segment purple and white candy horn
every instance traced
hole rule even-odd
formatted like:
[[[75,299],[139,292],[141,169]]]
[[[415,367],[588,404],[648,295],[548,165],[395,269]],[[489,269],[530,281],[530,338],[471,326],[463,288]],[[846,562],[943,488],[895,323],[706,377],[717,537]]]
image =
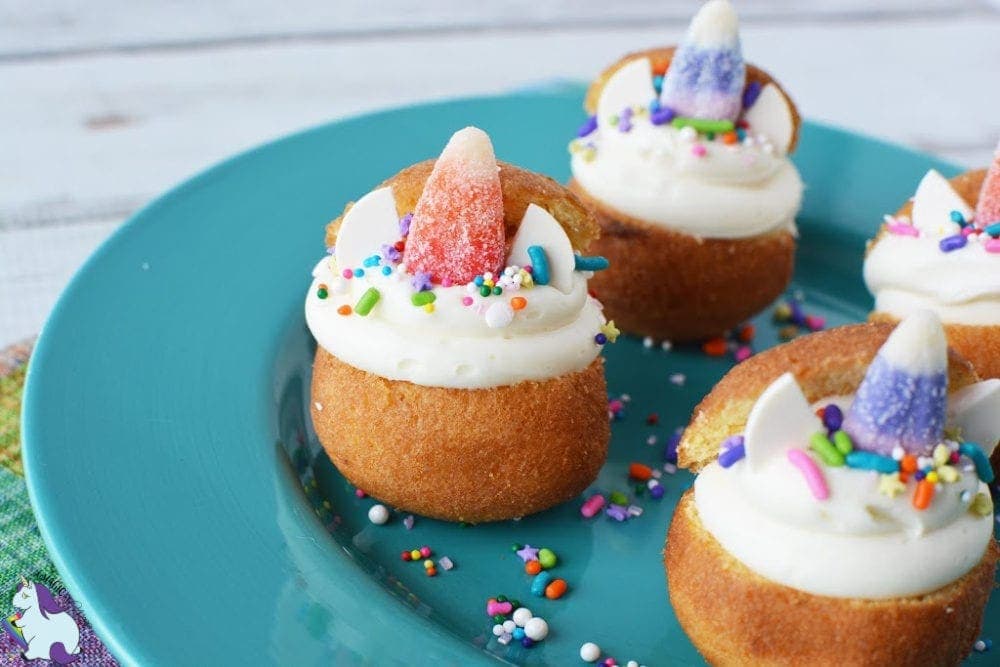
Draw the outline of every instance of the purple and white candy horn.
[[[741,53],[736,12],[729,0],[709,0],[699,11],[692,20],[684,40],[675,53],[664,78],[661,95],[661,106],[670,108],[679,116],[696,118],[735,121],[741,111],[745,77],[745,67]]]
[[[843,428],[852,438],[857,448],[889,456],[896,445],[901,446],[906,452],[917,455],[928,454],[942,439],[947,407],[947,344],[941,323],[937,315],[929,311],[919,311],[903,319],[883,345],[870,365],[844,420]]]

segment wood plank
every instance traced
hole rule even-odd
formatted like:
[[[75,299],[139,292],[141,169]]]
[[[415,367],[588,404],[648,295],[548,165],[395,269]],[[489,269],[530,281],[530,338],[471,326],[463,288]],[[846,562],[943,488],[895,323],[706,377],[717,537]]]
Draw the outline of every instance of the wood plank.
[[[315,41],[433,31],[455,34],[476,30],[499,30],[579,27],[670,26],[686,22],[697,5],[691,0],[634,0],[627,2],[564,0],[520,0],[502,3],[468,2],[464,0],[390,0],[379,2],[377,11],[368,2],[340,2],[318,3],[307,0],[288,0],[278,3],[261,0],[177,0],[167,3],[132,2],[127,0],[10,0],[0,5],[0,59],[23,59],[118,50],[176,49],[217,45],[309,40]],[[882,0],[876,4],[866,0],[759,0],[737,3],[742,19],[748,24],[773,23],[777,21],[846,20],[891,21],[916,17],[952,18],[989,12],[989,3],[979,0]]]
[[[101,217],[123,212],[202,167],[263,140],[340,115],[431,98],[502,91],[551,77],[588,78],[626,50],[678,38],[681,27],[668,31],[656,29],[578,30],[493,35],[485,43],[480,36],[425,37],[411,36],[361,42],[318,44],[278,44],[182,52],[100,55],[67,60],[0,64],[0,88],[8,94],[0,110],[0,126],[18,130],[8,133],[0,159],[0,227],[23,226],[80,217]],[[1000,130],[994,109],[1000,108],[1000,87],[978,85],[979,79],[992,76],[992,63],[1000,62],[999,18],[916,21],[899,24],[838,24],[833,26],[749,27],[744,31],[745,50],[753,60],[778,74],[806,115],[940,153],[959,151],[975,162],[985,162]],[[473,54],[478,60],[473,68],[461,54]],[[950,44],[957,48],[927,48],[928,44]]]

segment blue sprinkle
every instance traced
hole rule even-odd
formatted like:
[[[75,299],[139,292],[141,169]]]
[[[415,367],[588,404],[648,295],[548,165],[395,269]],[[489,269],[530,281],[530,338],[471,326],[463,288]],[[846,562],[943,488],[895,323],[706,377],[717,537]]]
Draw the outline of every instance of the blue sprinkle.
[[[959,452],[971,459],[974,464],[978,476],[981,481],[988,484],[992,482],[994,478],[994,474],[988,458],[977,444],[973,443],[962,443],[959,448]]]
[[[745,130],[741,128],[737,128],[736,131],[738,139],[741,143],[746,137],[746,132]]]
[[[602,333],[597,333],[594,338],[596,344],[600,345],[604,345],[607,343],[607,339],[606,335]]]
[[[846,462],[849,467],[868,470],[874,470],[887,475],[899,471],[899,464],[895,459],[872,452],[855,450],[846,455]]]
[[[577,136],[581,138],[589,135],[597,129],[598,123],[596,115],[591,115],[583,125],[577,130]]]
[[[665,490],[661,484],[657,484],[650,489],[650,493],[653,499],[659,500],[664,496]]]
[[[677,449],[682,436],[682,432],[674,432],[671,436],[666,445],[664,452],[664,460],[675,465],[677,462]]]
[[[363,266],[370,268],[376,266],[381,262],[381,258],[376,255],[374,255],[367,258],[363,261]]]
[[[926,473],[922,470],[918,470],[914,472],[914,479],[917,481],[921,481],[926,477]]]
[[[521,639],[525,638],[525,634],[523,628],[517,627],[512,633],[512,637],[517,640],[521,640]]]
[[[662,125],[672,121],[676,114],[670,107],[662,107],[654,111],[650,115],[650,122],[654,125]]]
[[[946,237],[940,240],[939,245],[940,249],[944,252],[950,252],[964,247],[967,243],[967,237],[958,233],[957,235]]]
[[[721,467],[725,468],[729,468],[737,462],[745,457],[745,444],[740,444],[726,449],[719,455],[718,460]]]
[[[984,228],[984,232],[992,237],[996,237],[1000,236],[1000,220],[989,225]]]
[[[831,433],[840,429],[843,422],[843,411],[835,404],[829,404],[824,408],[823,421],[824,425]]]
[[[530,638],[526,636],[524,636],[521,640],[521,642],[522,646],[526,648],[530,648],[534,645],[534,641]]]
[[[950,213],[950,217],[952,221],[962,226],[966,225],[965,219],[961,212],[953,209]]]
[[[756,101],[762,89],[762,85],[758,82],[754,81],[747,85],[743,92],[742,101],[742,105],[744,109],[751,107]]]
[[[476,276],[473,281],[476,286],[482,286],[484,283],[484,278],[481,276]]]
[[[575,270],[580,271],[599,271],[607,269],[609,265],[608,260],[601,256],[589,256],[575,255]]]
[[[552,580],[552,575],[546,571],[542,571],[533,578],[531,585],[531,593],[536,596],[540,597],[544,597],[545,589]]]
[[[649,105],[649,110],[651,113],[657,111],[661,108],[661,104],[658,98],[654,98]]]
[[[661,92],[664,79],[663,75],[655,75],[652,80],[653,86],[657,93]]]
[[[364,276],[365,272],[363,268],[356,268],[353,273],[354,277],[358,277],[359,278]]]
[[[550,277],[548,260],[545,251],[541,246],[533,245],[528,248],[527,252],[532,263],[532,274],[533,282],[538,285],[548,285]]]
[[[381,270],[381,271],[384,276],[388,276],[390,275],[392,271],[391,267],[387,266],[383,266]]]

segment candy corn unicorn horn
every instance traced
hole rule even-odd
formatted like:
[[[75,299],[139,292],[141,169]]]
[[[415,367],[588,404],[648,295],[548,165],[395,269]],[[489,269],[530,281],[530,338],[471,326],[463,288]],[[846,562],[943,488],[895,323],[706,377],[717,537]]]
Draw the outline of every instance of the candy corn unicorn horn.
[[[434,282],[447,285],[466,283],[486,272],[495,272],[503,267],[505,256],[504,210],[498,167],[489,135],[476,127],[467,127],[454,134],[437,160],[414,210],[403,259],[410,273],[428,273]]]
[[[988,170],[979,195],[975,213],[975,220],[978,227],[983,228],[1000,221],[1000,142],[994,152],[993,160]]]
[[[845,418],[843,428],[853,439],[857,448],[890,456],[895,446],[901,446],[906,452],[918,455],[928,454],[942,439],[947,405],[947,346],[942,325],[937,315],[930,311],[919,311],[902,320],[883,345],[870,365]]]
[[[745,76],[745,67],[741,53],[736,12],[729,0],[709,0],[693,18],[683,42],[678,48],[665,75],[661,95],[661,105],[670,108],[679,116],[704,119],[735,120],[741,111]]]

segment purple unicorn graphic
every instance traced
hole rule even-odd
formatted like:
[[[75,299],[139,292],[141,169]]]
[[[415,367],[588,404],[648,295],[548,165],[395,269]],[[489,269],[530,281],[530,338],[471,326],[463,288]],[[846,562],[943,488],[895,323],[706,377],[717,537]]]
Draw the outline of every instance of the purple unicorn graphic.
[[[73,663],[79,659],[80,648],[79,644],[80,636],[79,628],[73,618],[59,607],[49,589],[42,584],[29,581],[23,577],[11,603],[16,611],[3,625],[5,630],[19,646],[25,660],[47,659],[61,665]]]

